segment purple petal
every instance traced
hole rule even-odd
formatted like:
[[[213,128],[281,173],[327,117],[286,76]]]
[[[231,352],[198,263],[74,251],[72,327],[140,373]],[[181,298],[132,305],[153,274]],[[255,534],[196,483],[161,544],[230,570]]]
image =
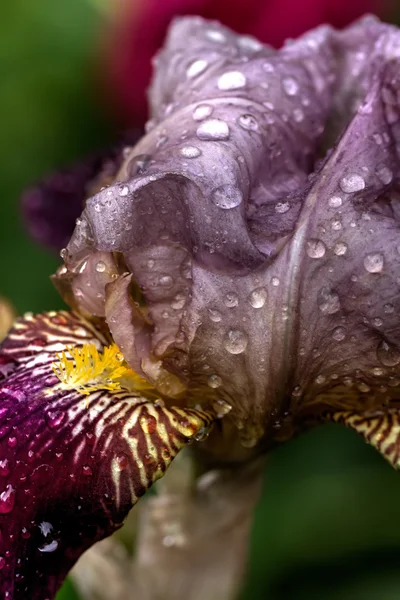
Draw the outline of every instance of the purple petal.
[[[94,343],[100,349],[108,342],[102,333],[89,323],[71,313],[61,312],[19,319],[1,348],[0,363],[7,366],[9,374],[0,385],[0,592],[4,598],[23,598],[36,599],[53,598],[67,572],[85,549],[120,527],[130,508],[154,481],[162,475],[179,449],[211,421],[206,413],[192,409],[169,408],[131,392],[92,391],[87,397],[73,389],[63,389],[52,369],[57,353],[67,346]]]
[[[348,382],[353,380],[352,402],[383,403],[395,397],[395,392],[382,390],[397,382],[399,338],[397,296],[400,273],[397,260],[398,216],[398,70],[400,31],[367,17],[341,33],[323,26],[278,51],[262,46],[242,47],[239,37],[220,25],[195,18],[175,21],[160,55],[150,95],[152,116],[147,135],[135,146],[117,174],[118,182],[90,198],[67,249],[66,268],[75,274],[91,252],[104,252],[116,257],[140,288],[149,322],[138,346],[129,311],[113,325],[105,312],[114,336],[130,345],[125,357],[132,366],[162,359],[163,367],[176,374],[187,387],[189,398],[211,399],[233,407],[230,416],[240,430],[245,445],[252,446],[266,433],[268,442],[285,415],[290,421],[302,405],[334,400],[341,405],[348,402]],[[341,344],[341,327],[346,328],[347,341]]]

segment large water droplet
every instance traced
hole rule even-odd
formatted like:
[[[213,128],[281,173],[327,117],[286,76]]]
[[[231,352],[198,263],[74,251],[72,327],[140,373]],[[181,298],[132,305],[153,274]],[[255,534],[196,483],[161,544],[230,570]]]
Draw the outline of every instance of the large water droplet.
[[[230,133],[229,128],[226,122],[222,120],[218,119],[208,119],[199,125],[196,132],[199,139],[209,141],[228,140]]]
[[[142,174],[148,167],[151,161],[151,156],[148,154],[140,154],[135,156],[130,160],[129,165],[129,170],[131,175]]]
[[[381,182],[385,185],[386,185],[390,184],[393,178],[393,173],[388,167],[384,166],[380,167],[376,170],[376,173]]]
[[[220,90],[233,90],[241,88],[246,85],[246,78],[244,74],[239,71],[230,71],[223,74],[219,77],[217,85]]]
[[[179,152],[182,157],[187,158],[195,158],[199,157],[202,153],[200,149],[195,146],[188,145],[180,148]]]
[[[203,120],[211,115],[213,111],[213,107],[211,105],[205,104],[199,104],[194,110],[192,115],[194,120],[199,121]]]
[[[200,74],[207,68],[208,64],[207,60],[199,59],[191,63],[187,70],[187,75],[190,79],[191,78],[195,77]]]
[[[338,294],[330,289],[329,287],[322,287],[318,294],[317,303],[320,310],[323,314],[332,315],[340,310],[340,300]]]
[[[15,504],[15,496],[16,492],[12,485],[8,484],[5,489],[0,495],[0,514],[6,514],[10,513],[13,509]]]
[[[299,87],[297,81],[293,78],[289,77],[282,79],[282,85],[287,95],[292,96],[296,95],[299,89]]]
[[[211,29],[206,31],[205,36],[211,41],[218,43],[222,43],[226,41],[226,36],[220,31],[213,29]]]
[[[172,287],[173,283],[173,280],[171,276],[167,275],[161,275],[158,280],[161,287],[168,288]]]
[[[6,457],[6,459],[0,460],[0,476],[7,476],[10,474],[10,470],[9,461]]]
[[[243,199],[243,195],[240,189],[234,185],[229,184],[225,184],[217,188],[212,192],[212,196],[211,198],[213,203],[220,208],[227,210],[234,208],[240,205]]]
[[[363,263],[366,270],[370,273],[378,273],[382,272],[384,265],[384,257],[382,253],[370,253],[365,256]]]
[[[51,429],[55,429],[61,426],[61,425],[64,421],[66,417],[66,412],[60,411],[49,411],[46,415],[46,420],[48,425]]]
[[[255,289],[249,294],[248,300],[250,304],[253,308],[260,308],[264,306],[267,298],[267,289],[264,287],[260,287]]]
[[[248,342],[248,338],[246,334],[242,331],[237,329],[230,329],[225,336],[224,341],[224,346],[227,351],[232,354],[238,354],[243,353],[246,349]]]
[[[96,264],[95,269],[97,272],[102,273],[106,270],[106,264],[102,261],[98,261]]]
[[[320,258],[324,256],[326,250],[326,246],[325,245],[321,240],[316,239],[312,239],[307,241],[307,246],[306,250],[309,257],[315,259],[316,259]]]
[[[377,355],[378,359],[384,366],[391,367],[397,366],[400,362],[400,351],[395,347],[383,340],[378,344],[377,351]]]
[[[364,179],[360,175],[354,174],[349,174],[341,179],[340,186],[343,192],[348,193],[353,193],[364,189],[366,185]]]

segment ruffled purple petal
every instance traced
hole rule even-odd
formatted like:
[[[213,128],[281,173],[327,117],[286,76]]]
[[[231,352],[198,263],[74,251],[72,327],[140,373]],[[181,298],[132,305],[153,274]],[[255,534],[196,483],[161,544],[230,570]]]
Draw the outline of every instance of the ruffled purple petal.
[[[46,313],[36,317],[28,315],[18,320],[3,344],[0,355],[1,371],[6,374],[0,386],[0,595],[9,600],[20,598],[40,600],[53,598],[67,572],[82,553],[92,544],[119,528],[131,507],[153,482],[163,474],[177,452],[211,421],[207,413],[191,409],[169,408],[131,392],[94,391],[86,396],[73,389],[62,389],[52,369],[57,354],[70,345],[94,343],[100,350],[109,342],[99,329],[71,313]]]
[[[105,316],[115,338],[130,344],[124,356],[131,365],[147,365],[158,359],[186,385],[189,397],[212,399],[232,408],[230,419],[239,427],[245,445],[255,445],[265,432],[268,441],[284,418],[291,420],[302,404],[320,403],[320,393],[346,406],[351,379],[354,402],[364,402],[371,387],[371,404],[394,398],[396,394],[379,388],[395,387],[399,341],[396,296],[400,274],[397,258],[398,189],[398,99],[397,64],[400,54],[400,30],[367,17],[340,33],[324,26],[277,51],[257,43],[248,43],[220,25],[197,18],[177,20],[170,30],[165,48],[156,60],[156,71],[150,94],[152,117],[145,137],[135,146],[117,174],[118,182],[90,198],[69,244],[65,259],[67,272],[75,277],[92,253],[102,252],[118,258],[122,278],[125,270],[140,289],[147,325],[138,329],[129,315],[112,324],[105,310]],[[341,343],[344,327],[348,341]]]

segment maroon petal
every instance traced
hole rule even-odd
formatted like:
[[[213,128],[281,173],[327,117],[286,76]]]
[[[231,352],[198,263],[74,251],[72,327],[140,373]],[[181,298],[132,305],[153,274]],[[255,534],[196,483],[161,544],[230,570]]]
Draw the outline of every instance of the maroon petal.
[[[76,220],[82,211],[85,199],[103,186],[108,184],[112,181],[124,158],[124,150],[137,140],[139,135],[136,131],[126,135],[122,143],[107,152],[98,153],[48,176],[42,181],[25,191],[22,198],[22,209],[24,221],[27,229],[33,238],[40,243],[58,251],[66,245],[73,231]]]
[[[162,402],[151,401],[133,392],[107,392],[100,389],[85,396],[75,389],[64,389],[52,369],[57,353],[69,345],[95,344],[100,350],[108,341],[94,326],[71,313],[63,312],[20,318],[1,347],[0,362],[8,374],[0,385],[0,594],[7,599],[28,598],[34,600],[53,598],[67,572],[83,551],[96,541],[110,534],[121,525],[130,508],[154,481],[160,477],[181,447],[200,434],[211,422],[207,413],[192,409],[165,408]]]

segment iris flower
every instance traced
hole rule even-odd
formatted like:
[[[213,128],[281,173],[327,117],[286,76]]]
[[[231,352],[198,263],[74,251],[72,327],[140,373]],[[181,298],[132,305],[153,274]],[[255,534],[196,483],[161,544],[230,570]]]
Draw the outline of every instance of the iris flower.
[[[197,502],[187,522],[187,536],[217,525],[222,513],[242,511],[234,526],[203,540],[198,577],[220,561],[231,565],[230,581],[239,576],[235,555],[243,557],[264,456],[272,447],[321,422],[337,421],[357,431],[396,468],[399,464],[400,338],[399,310],[400,30],[368,16],[341,32],[323,25],[277,51],[248,36],[239,36],[217,23],[197,18],[176,19],[158,56],[150,94],[151,119],[141,140],[113,155],[108,168],[95,175],[90,168],[74,187],[73,170],[27,193],[24,208],[34,217],[35,232],[58,234],[45,220],[62,197],[79,202],[89,193],[69,243],[61,252],[64,262],[52,279],[72,310],[19,318],[1,347],[0,460],[0,590],[4,598],[52,599],[68,570],[84,550],[119,527],[133,504],[165,470],[178,451],[189,443],[196,470],[193,497],[199,498],[220,478],[225,495],[222,511],[218,495],[206,496],[211,504]],[[195,543],[178,542],[169,540],[186,558],[196,552]],[[174,552],[163,549],[173,573]],[[216,598],[231,597],[218,589]]]

